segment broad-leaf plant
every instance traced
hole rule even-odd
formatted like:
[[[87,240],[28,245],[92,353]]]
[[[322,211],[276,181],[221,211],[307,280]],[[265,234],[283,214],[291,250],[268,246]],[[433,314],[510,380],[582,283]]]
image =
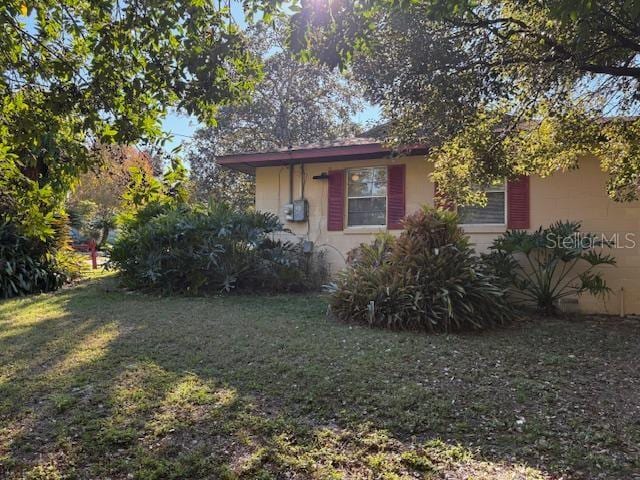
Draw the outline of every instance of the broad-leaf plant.
[[[605,238],[592,233],[581,233],[581,223],[574,221],[559,221],[546,228],[540,228],[532,232],[521,230],[508,231],[495,240],[491,248],[491,253],[485,256],[487,263],[492,266],[497,276],[510,282],[514,300],[533,305],[544,314],[557,314],[560,302],[564,299],[585,294],[604,296],[610,292],[610,288],[607,284],[599,267],[606,265],[614,266],[616,262],[614,258],[608,251],[611,246]]]

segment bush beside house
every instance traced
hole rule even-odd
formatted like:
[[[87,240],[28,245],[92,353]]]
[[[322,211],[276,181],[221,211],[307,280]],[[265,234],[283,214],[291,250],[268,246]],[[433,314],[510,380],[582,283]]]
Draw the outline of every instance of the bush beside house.
[[[517,303],[534,307],[543,314],[554,315],[559,311],[559,303],[565,299],[587,293],[596,296],[605,296],[610,290],[598,266],[616,264],[614,257],[603,250],[610,246],[608,242],[592,233],[581,232],[581,222],[565,221],[558,221],[546,228],[540,228],[532,232],[521,230],[509,231],[495,239],[490,249],[491,253],[484,255],[483,259],[496,276],[506,281],[509,288],[511,300]]]
[[[195,294],[237,291],[264,292],[298,292],[320,287],[327,273],[318,255],[303,253],[301,245],[275,239],[273,235],[284,230],[278,218],[272,214],[249,211],[237,211],[224,204],[167,206],[163,208],[151,203],[138,213],[137,217],[125,225],[111,252],[110,264],[122,272],[125,282],[131,287],[155,290],[165,293]]]
[[[397,329],[417,329],[435,332],[478,330],[504,324],[512,318],[513,312],[501,281],[491,273],[471,249],[454,213],[424,207],[404,220],[404,230],[396,241],[392,236],[379,237],[372,245],[364,245],[350,255],[353,263],[338,275],[336,282],[331,285],[332,293],[330,303],[332,313],[341,320],[355,321],[373,326]]]

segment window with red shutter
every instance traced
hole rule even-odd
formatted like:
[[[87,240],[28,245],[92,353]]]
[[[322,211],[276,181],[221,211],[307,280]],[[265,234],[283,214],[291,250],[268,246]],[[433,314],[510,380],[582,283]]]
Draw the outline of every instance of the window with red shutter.
[[[347,227],[381,227],[387,225],[388,168],[384,166],[377,167],[361,167],[349,169],[346,176],[347,186]]]
[[[387,194],[388,198],[387,203],[387,224],[389,229],[403,229],[402,220],[405,215],[405,205],[406,201],[405,197],[406,169],[403,163],[398,165],[392,165],[388,166]]]
[[[329,231],[338,231],[343,230],[344,220],[345,188],[345,174],[344,170],[333,170],[328,172],[328,199],[327,222],[327,227]]]
[[[514,180],[508,181],[507,192],[507,227],[510,229],[526,229],[530,228],[530,180],[528,176],[522,176]]]
[[[482,206],[477,205],[461,206],[457,208],[460,223],[464,225],[500,225],[504,226],[506,222],[506,195],[505,186],[504,182],[484,188],[484,192],[486,195],[486,204]]]
[[[345,175],[343,171],[340,180],[334,172],[329,172],[329,230],[342,230],[346,211],[347,227],[382,227],[386,225],[389,229],[401,229],[405,211],[405,164],[397,165],[373,167],[360,167],[347,170]],[[340,211],[341,217],[337,218]]]

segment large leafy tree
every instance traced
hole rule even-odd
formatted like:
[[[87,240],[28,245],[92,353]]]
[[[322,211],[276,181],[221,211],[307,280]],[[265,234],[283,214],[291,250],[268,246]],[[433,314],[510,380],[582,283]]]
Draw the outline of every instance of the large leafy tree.
[[[299,11],[293,17],[293,46],[306,54],[310,52],[332,65],[351,64],[373,100],[381,103],[394,121],[391,142],[424,142],[435,147],[430,157],[436,164],[435,177],[441,189],[462,202],[483,200],[471,184],[521,174],[549,174],[559,169],[576,168],[585,152],[599,154],[603,169],[609,173],[608,193],[617,200],[637,199],[640,176],[640,124],[634,117],[640,105],[640,1],[612,0],[607,2],[566,0],[434,0],[426,1],[358,0],[353,1],[303,0]]]
[[[161,135],[160,121],[168,108],[177,108],[212,123],[218,106],[243,95],[259,74],[257,62],[246,48],[244,37],[230,17],[229,10],[215,0],[73,0],[7,0],[0,7],[0,139],[0,201],[2,220],[13,222],[29,235],[43,237],[51,234],[50,225],[54,211],[80,172],[99,159],[93,152],[92,144],[128,143],[156,139]]]
[[[217,126],[198,130],[189,146],[187,158],[191,167],[191,173],[199,198],[230,202],[242,208],[253,204],[254,187],[252,178],[246,174],[229,171],[216,165],[216,157],[223,154],[274,150],[305,143],[326,141],[353,134],[356,128],[351,116],[361,107],[361,99],[354,85],[341,75],[314,61],[304,62],[294,56],[286,43],[286,31],[278,23],[275,29],[259,26],[251,29],[251,48],[255,55],[263,58],[263,79],[257,83],[248,101],[221,108]]]

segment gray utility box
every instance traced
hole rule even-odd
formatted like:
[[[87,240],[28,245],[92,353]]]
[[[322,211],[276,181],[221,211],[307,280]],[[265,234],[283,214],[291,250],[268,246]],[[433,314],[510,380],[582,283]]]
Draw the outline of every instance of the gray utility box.
[[[285,205],[283,209],[285,214],[286,221],[299,222],[303,222],[307,220],[308,216],[308,202],[305,198],[300,200],[296,200],[291,204]]]

